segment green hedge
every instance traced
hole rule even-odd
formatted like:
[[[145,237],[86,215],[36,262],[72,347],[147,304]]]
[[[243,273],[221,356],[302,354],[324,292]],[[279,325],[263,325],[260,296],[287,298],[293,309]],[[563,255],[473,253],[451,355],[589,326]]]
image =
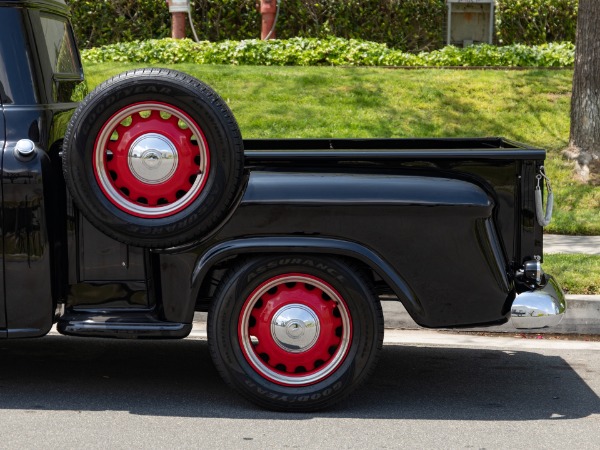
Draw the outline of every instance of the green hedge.
[[[282,0],[281,12],[277,26],[277,35],[281,40],[296,37],[324,38],[332,36],[385,43],[389,47],[411,52],[438,49],[444,45],[445,27],[447,10],[445,0]],[[166,2],[162,0],[66,0],[71,6],[74,26],[79,45],[85,48],[126,41],[170,37],[170,17]],[[497,0],[497,40],[503,44],[521,43],[530,45],[556,41],[574,41],[577,0]],[[215,42],[226,40],[245,40],[259,37],[261,18],[256,8],[257,0],[193,0],[193,17],[199,39]],[[188,38],[192,34],[188,26]]]
[[[191,40],[175,40],[165,39],[115,44],[83,51],[82,56],[85,62],[125,62],[155,64],[195,63],[202,64],[279,65],[343,65],[366,66],[497,66],[520,67],[569,67],[573,65],[574,47],[572,43],[554,43],[531,47],[518,44],[510,46],[500,47],[484,44],[463,49],[451,46],[436,51],[413,54],[391,49],[384,44],[351,39],[333,38],[322,39],[300,38],[266,41],[255,40],[210,42],[206,41],[196,43]]]
[[[578,0],[497,0],[496,25],[498,43],[505,45],[516,43],[525,43],[531,45],[543,44],[548,42],[563,41],[575,42],[575,37],[577,14]]]
[[[166,2],[159,0],[66,0],[71,8],[72,15],[71,19],[78,44],[82,48],[87,48],[120,42],[151,38],[161,38],[170,36],[170,16]]]
[[[414,51],[437,48],[443,44],[443,25],[445,18],[445,0],[320,0],[283,0],[277,26],[278,38],[336,36],[348,38],[359,38],[386,43],[393,47]],[[86,48],[124,41],[169,37],[170,33],[170,17],[166,3],[159,0],[67,0],[71,6],[74,26],[79,45]],[[194,0],[193,5],[194,23],[199,39],[212,41],[252,39],[260,35],[261,17],[255,6],[260,0]]]
[[[359,39],[385,43],[391,47],[414,52],[439,48],[443,45],[446,11],[445,0],[282,0],[281,12],[277,29],[278,37],[285,39],[296,37],[309,37],[322,38],[334,36],[350,39]]]

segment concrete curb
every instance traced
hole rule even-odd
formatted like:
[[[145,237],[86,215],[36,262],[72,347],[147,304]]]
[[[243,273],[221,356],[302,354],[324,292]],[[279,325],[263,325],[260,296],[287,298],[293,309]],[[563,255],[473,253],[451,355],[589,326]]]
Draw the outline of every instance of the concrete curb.
[[[546,333],[561,334],[600,334],[600,295],[567,295],[567,311],[561,323],[556,327],[534,330],[518,330],[512,326],[510,322],[501,326],[483,327],[460,329],[464,331],[481,331],[507,333],[529,333],[542,334]],[[400,302],[394,301],[384,301],[382,305],[384,313],[385,323],[385,327],[391,329],[401,329],[414,330],[422,328],[413,321]]]
[[[499,333],[556,334],[600,334],[600,295],[591,296],[581,295],[567,295],[567,312],[561,323],[557,327],[533,330],[518,330],[509,323],[499,326],[468,328],[460,328],[459,331],[474,331]],[[415,323],[399,301],[382,301],[382,306],[384,314],[384,327],[389,330],[426,330]],[[194,330],[206,331],[206,313],[196,313],[194,319]]]
[[[424,329],[414,330],[385,329],[384,344],[391,345],[431,346],[455,348],[459,347],[489,349],[512,349],[520,351],[542,349],[571,350],[587,350],[600,351],[600,342],[592,341],[587,341],[583,339],[525,339],[520,336],[512,336],[508,334],[496,336],[488,335],[480,336],[470,333],[428,330]],[[207,340],[207,334],[203,322],[197,322],[188,338],[194,339]],[[57,331],[51,333],[58,335]]]
[[[460,328],[461,331],[478,331],[494,333],[527,333],[542,334],[546,333],[559,334],[600,334],[600,295],[567,295],[567,312],[561,323],[555,327],[536,330],[518,330],[509,322],[503,325],[490,327]],[[384,325],[387,330],[426,330],[419,326],[408,314],[400,302],[390,300],[381,302],[383,309]],[[197,313],[194,317],[194,329],[206,330],[206,313]]]

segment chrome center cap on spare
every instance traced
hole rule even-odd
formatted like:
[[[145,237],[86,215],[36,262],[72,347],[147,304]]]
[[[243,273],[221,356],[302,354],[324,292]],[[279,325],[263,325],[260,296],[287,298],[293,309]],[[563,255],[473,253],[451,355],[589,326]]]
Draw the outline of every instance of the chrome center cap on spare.
[[[273,317],[271,324],[271,334],[276,343],[283,349],[293,353],[297,353],[305,351],[311,348],[318,339],[320,326],[318,318],[316,314],[312,309],[300,304],[290,304],[280,309]]]
[[[148,184],[156,184],[161,183],[169,179],[176,170],[178,162],[178,155],[175,145],[166,137],[162,135],[154,133],[149,133],[141,136],[133,142],[128,153],[128,165],[133,175],[139,180]]]

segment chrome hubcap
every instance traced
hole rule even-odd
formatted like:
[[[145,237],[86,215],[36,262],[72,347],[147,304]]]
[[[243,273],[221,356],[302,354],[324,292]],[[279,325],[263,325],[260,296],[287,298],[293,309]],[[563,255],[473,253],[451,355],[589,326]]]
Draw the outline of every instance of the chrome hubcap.
[[[305,351],[311,348],[315,343],[319,336],[319,321],[317,315],[309,308],[300,304],[290,304],[280,309],[273,317],[271,324],[271,333],[274,340],[278,346],[285,350],[293,353],[297,353]]]
[[[175,145],[167,137],[154,133],[148,133],[135,140],[128,153],[128,165],[133,175],[139,180],[148,184],[159,184],[169,179],[173,174],[177,168],[178,162],[178,157]]]

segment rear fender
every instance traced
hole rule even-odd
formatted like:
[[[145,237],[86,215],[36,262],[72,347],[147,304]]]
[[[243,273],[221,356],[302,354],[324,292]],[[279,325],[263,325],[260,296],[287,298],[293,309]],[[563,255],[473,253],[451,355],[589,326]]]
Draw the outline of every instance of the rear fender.
[[[220,243],[207,251],[200,257],[195,266],[192,276],[192,299],[197,298],[203,281],[212,267],[224,260],[233,256],[271,253],[280,253],[290,256],[300,254],[325,254],[336,255],[355,259],[360,261],[372,269],[388,284],[411,315],[422,316],[423,312],[421,304],[406,281],[382,258],[370,249],[356,243],[337,239],[305,237],[259,237],[239,239]]]

